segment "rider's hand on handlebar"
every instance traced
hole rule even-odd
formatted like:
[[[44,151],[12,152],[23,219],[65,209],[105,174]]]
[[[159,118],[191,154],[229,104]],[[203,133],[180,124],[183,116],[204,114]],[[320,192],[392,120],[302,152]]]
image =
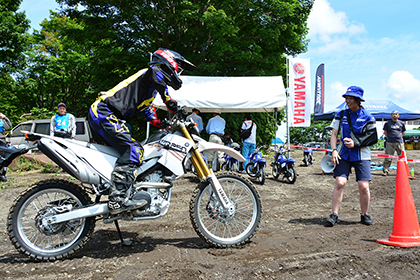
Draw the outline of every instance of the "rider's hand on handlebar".
[[[179,106],[178,105],[176,113],[178,113],[185,118],[186,116],[187,118],[188,114],[187,109],[186,111],[183,107]]]
[[[169,120],[165,119],[161,121],[161,122],[163,128],[167,128],[167,127],[171,126],[171,122]]]
[[[165,129],[166,127],[170,126],[170,122],[169,121],[165,119],[162,121],[157,119],[153,119],[151,122],[152,125],[161,129]]]

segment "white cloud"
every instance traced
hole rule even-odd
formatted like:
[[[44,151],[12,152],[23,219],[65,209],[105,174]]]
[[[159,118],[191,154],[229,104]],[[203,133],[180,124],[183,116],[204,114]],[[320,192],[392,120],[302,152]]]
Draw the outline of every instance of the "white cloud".
[[[420,100],[420,80],[416,79],[412,74],[406,71],[397,71],[392,73],[385,86],[386,91],[388,92],[390,97],[399,101],[406,101],[410,100],[411,103],[418,103]]]
[[[334,109],[343,102],[344,102],[344,98],[342,96],[346,91],[347,87],[342,84],[341,82],[337,81],[335,81],[330,84],[324,100],[325,107],[324,112],[326,112]]]
[[[308,22],[309,32],[308,37],[312,40],[318,40],[324,43],[333,41],[335,36],[342,35],[353,35],[363,33],[365,32],[365,28],[363,24],[355,22],[350,23],[345,13],[335,11],[327,0],[315,0],[312,10],[308,18]]]

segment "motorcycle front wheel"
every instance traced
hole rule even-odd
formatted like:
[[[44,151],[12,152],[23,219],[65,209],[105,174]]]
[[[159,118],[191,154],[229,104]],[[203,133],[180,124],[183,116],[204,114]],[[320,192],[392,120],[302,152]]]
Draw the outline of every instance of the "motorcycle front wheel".
[[[34,260],[41,261],[51,261],[68,258],[74,255],[82,249],[90,239],[93,233],[95,225],[95,217],[76,219],[61,223],[54,224],[50,222],[49,217],[59,213],[64,213],[92,203],[87,193],[77,185],[68,181],[62,180],[45,180],[37,183],[25,191],[16,199],[9,212],[7,223],[7,228],[10,240],[17,250],[24,255]]]
[[[212,246],[220,248],[232,247],[244,244],[250,240],[258,229],[262,213],[262,209],[261,200],[258,192],[251,182],[235,173],[227,172],[217,174],[217,178],[224,190],[226,194],[234,206],[234,210],[230,212],[221,205],[209,182],[203,182],[194,191],[190,204],[190,217],[193,227],[198,235],[207,243]]]
[[[263,185],[265,181],[266,173],[266,168],[265,166],[261,166],[259,172],[258,176],[258,180],[259,184]]]

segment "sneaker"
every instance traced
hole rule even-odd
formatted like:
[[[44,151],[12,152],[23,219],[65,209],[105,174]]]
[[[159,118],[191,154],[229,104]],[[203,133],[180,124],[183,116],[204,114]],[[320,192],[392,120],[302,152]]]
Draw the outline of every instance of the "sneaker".
[[[365,215],[361,215],[361,223],[365,225],[373,225],[374,223],[370,216],[367,214],[363,214]]]
[[[124,205],[121,200],[116,200],[112,199],[108,201],[108,210],[109,208],[111,214],[117,214],[125,211],[129,211],[137,209],[142,207],[146,205],[147,201],[143,199],[137,200],[128,200]]]
[[[326,219],[327,224],[331,226],[334,226],[337,222],[338,224],[338,215],[336,213],[332,213],[329,217],[329,218]]]
[[[383,174],[383,176],[388,176],[388,171],[384,171]]]

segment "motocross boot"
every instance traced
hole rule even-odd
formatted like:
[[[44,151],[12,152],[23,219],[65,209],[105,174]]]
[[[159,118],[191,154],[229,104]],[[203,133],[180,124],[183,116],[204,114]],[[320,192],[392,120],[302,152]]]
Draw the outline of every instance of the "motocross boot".
[[[116,166],[113,171],[111,177],[112,184],[110,190],[108,205],[108,210],[109,208],[111,214],[117,214],[126,211],[137,209],[142,207],[147,204],[147,201],[143,199],[137,200],[130,199],[126,201],[127,193],[128,190],[133,183],[137,175],[137,167],[133,165],[125,165],[121,166]]]
[[[6,177],[6,168],[2,168],[0,172],[0,181],[2,182],[6,182],[10,180]]]

